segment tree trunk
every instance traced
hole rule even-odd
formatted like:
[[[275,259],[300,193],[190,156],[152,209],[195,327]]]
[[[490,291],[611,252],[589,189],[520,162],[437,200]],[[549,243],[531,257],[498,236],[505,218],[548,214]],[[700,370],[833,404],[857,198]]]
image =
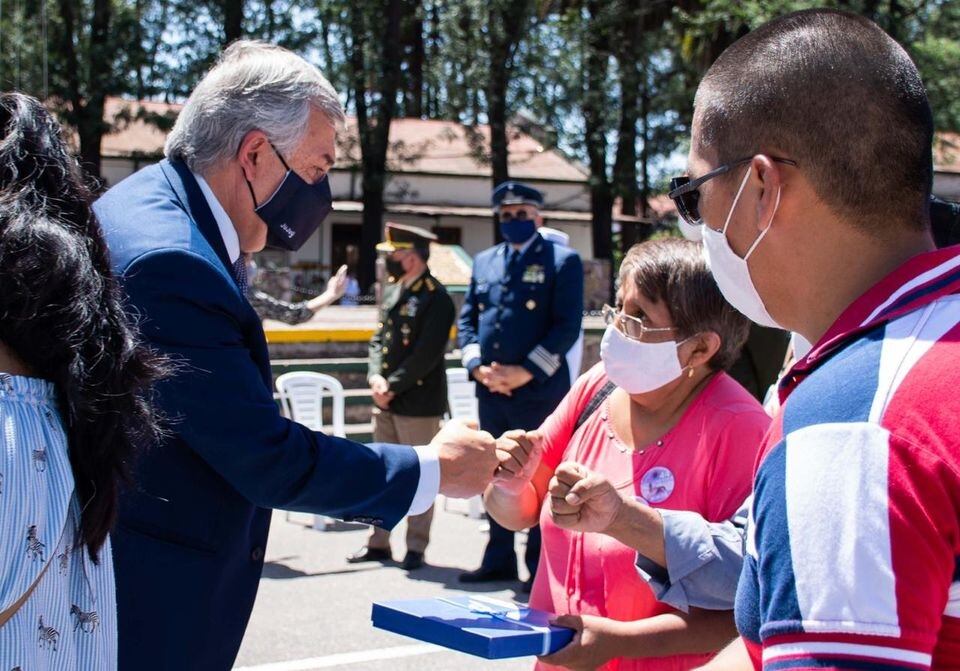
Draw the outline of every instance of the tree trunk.
[[[507,95],[513,67],[513,56],[518,43],[524,33],[529,13],[528,0],[491,0],[488,15],[488,25],[490,68],[487,90],[487,113],[490,132],[490,151],[492,182],[493,187],[509,179],[509,142],[507,124]],[[498,243],[502,240],[497,219],[493,218],[494,238]]]
[[[363,211],[358,279],[362,289],[368,290],[375,280],[376,245],[382,238],[384,203],[390,125],[396,112],[396,101],[401,79],[401,40],[404,21],[412,16],[416,6],[413,2],[402,0],[389,0],[384,28],[379,34],[383,36],[382,47],[376,66],[378,77],[377,86],[378,100],[374,123],[371,125],[370,112],[365,96],[365,72],[363,56],[363,31],[365,27],[361,14],[364,9],[354,7],[352,25],[354,51],[351,55],[356,101],[358,129],[360,135],[363,166]]]
[[[638,0],[626,0],[622,17],[622,36],[617,55],[621,94],[617,149],[613,171],[613,180],[615,187],[615,195],[621,198],[623,215],[636,215],[637,187],[637,124],[639,111],[638,98],[640,83],[639,56],[642,33],[640,29],[639,4]]]
[[[612,216],[613,194],[607,171],[607,145],[605,117],[606,101],[606,83],[609,57],[608,44],[601,22],[602,0],[588,0],[587,7],[590,17],[586,30],[585,81],[586,86],[584,95],[583,108],[590,175],[590,184],[593,254],[595,258],[610,260],[612,269]]]
[[[223,0],[224,38],[224,45],[227,45],[234,41],[243,37],[243,24],[244,0]]]
[[[420,118],[424,115],[424,75],[423,70],[425,58],[424,23],[422,16],[419,11],[409,20],[410,51],[408,63],[408,86],[406,94],[406,116]]]
[[[79,160],[84,170],[99,184],[101,175],[101,145],[106,126],[104,122],[104,105],[112,63],[112,46],[107,42],[113,13],[110,0],[93,0],[89,45],[85,64],[81,67],[76,45],[80,42],[77,33],[77,18],[75,14],[75,4],[69,0],[60,0],[59,5],[64,34],[63,52],[67,62],[67,95],[71,108],[69,118],[76,128],[79,144]],[[86,71],[89,79],[87,87],[82,87],[80,79],[82,69]],[[94,93],[84,96],[84,88]]]

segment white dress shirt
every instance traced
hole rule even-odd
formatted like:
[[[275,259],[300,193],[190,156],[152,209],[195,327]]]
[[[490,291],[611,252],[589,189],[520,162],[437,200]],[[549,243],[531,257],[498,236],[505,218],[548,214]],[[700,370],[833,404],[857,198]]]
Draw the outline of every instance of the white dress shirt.
[[[440,470],[438,449],[430,445],[414,447],[419,460],[420,471],[419,482],[407,515],[417,515],[425,512],[432,506],[439,491],[440,481]],[[238,234],[231,220],[208,184],[202,176],[192,173],[200,188],[215,219],[232,265],[240,258],[241,252]]]

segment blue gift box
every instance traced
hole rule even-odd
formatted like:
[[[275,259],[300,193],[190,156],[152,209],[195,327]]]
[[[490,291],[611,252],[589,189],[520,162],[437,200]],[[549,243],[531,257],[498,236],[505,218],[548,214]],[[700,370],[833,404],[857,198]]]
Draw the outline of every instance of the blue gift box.
[[[482,596],[453,596],[442,598],[392,601],[373,604],[372,619],[375,627],[488,659],[497,659],[549,654],[567,645],[574,635],[574,630],[548,625],[551,614],[513,603]]]

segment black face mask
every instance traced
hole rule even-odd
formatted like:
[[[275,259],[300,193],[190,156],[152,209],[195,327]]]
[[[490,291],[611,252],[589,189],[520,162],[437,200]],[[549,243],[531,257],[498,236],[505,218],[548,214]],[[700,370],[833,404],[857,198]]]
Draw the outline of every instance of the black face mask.
[[[318,228],[332,209],[332,196],[327,175],[315,184],[309,184],[292,170],[271,142],[271,146],[287,171],[281,183],[274,193],[265,201],[258,206],[251,183],[245,178],[253,200],[256,214],[264,221],[268,228],[267,245],[293,251],[299,250]]]
[[[385,258],[385,268],[388,276],[392,278],[394,281],[398,281],[406,274],[402,263],[389,256]]]

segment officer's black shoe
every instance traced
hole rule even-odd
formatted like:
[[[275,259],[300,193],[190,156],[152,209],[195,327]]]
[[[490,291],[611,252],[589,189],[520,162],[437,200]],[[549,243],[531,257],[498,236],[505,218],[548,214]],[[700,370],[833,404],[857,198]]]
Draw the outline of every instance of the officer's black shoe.
[[[516,569],[500,568],[496,569],[486,568],[481,566],[478,570],[463,573],[458,577],[460,583],[480,583],[502,581],[513,581],[518,579],[518,574]]]
[[[526,594],[530,594],[532,589],[533,580],[532,576],[522,583],[520,589],[521,593]]]
[[[409,551],[406,554],[404,559],[401,564],[401,568],[408,571],[415,570],[424,567],[424,556],[423,552]]]
[[[388,562],[392,561],[392,555],[389,550],[365,547],[354,553],[348,556],[346,560],[350,564],[376,561],[381,562]]]

